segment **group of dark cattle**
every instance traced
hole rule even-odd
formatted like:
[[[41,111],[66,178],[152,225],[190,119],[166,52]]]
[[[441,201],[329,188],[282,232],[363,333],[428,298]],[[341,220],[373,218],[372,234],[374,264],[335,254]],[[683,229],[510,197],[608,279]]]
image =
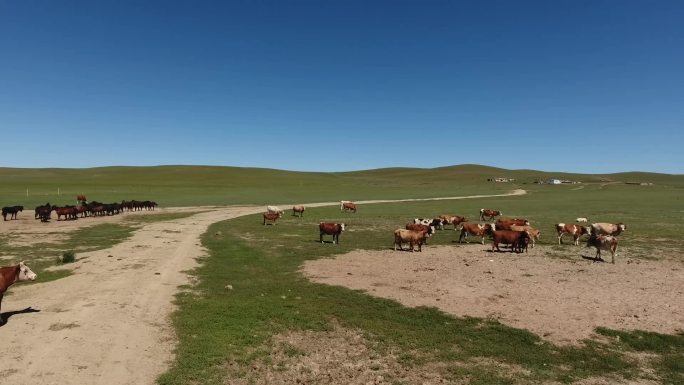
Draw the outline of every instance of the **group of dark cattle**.
[[[35,219],[39,219],[43,222],[49,222],[53,211],[57,214],[57,220],[73,220],[90,216],[94,217],[101,216],[115,215],[125,211],[153,210],[158,204],[153,201],[138,201],[134,200],[128,201],[125,200],[119,203],[103,203],[95,201],[89,202],[83,202],[78,205],[55,206],[48,203],[35,207]],[[7,215],[10,215],[10,219],[17,219],[17,213],[23,211],[24,206],[9,206],[2,208],[2,214],[5,221],[7,220]]]

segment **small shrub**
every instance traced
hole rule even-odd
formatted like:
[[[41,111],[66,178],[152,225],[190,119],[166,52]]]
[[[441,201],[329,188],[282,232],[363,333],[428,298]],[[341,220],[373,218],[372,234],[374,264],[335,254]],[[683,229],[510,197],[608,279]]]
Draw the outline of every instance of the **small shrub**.
[[[63,253],[61,259],[61,263],[71,263],[75,262],[75,253],[72,251],[67,251]]]

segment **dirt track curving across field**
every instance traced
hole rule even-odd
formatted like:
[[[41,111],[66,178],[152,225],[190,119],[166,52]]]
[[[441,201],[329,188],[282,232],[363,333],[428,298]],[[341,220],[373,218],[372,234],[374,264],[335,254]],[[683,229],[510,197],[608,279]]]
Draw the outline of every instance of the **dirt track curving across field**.
[[[79,254],[79,260],[69,267],[74,269],[74,275],[59,280],[33,285],[18,284],[10,288],[11,295],[5,297],[2,311],[8,323],[0,328],[3,351],[0,363],[0,379],[14,385],[31,384],[107,384],[153,384],[156,378],[168,368],[173,357],[175,339],[169,316],[174,309],[172,300],[180,285],[191,283],[186,271],[196,266],[196,259],[205,253],[200,244],[200,236],[212,223],[263,211],[263,207],[241,206],[164,209],[160,212],[205,211],[187,218],[151,223],[136,231],[133,237],[109,249]],[[67,232],[89,224],[90,219],[56,222],[46,225],[34,220],[30,214],[30,219],[4,223],[3,232],[9,231],[23,242]],[[526,194],[523,189],[508,194],[466,197],[452,197],[415,200],[464,199]],[[340,202],[327,202],[306,205],[312,207],[336,205]],[[393,200],[358,201],[363,204],[394,202]],[[104,221],[117,222],[124,216],[100,218]]]

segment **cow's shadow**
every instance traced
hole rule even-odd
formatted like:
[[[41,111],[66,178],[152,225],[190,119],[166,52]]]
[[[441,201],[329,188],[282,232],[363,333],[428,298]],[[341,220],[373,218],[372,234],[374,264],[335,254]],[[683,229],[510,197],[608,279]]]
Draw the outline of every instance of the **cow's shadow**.
[[[22,310],[6,312],[0,314],[0,315],[4,321],[4,323],[0,323],[0,327],[1,327],[7,324],[9,319],[13,316],[17,314],[21,314],[30,313],[40,312],[40,310],[31,308],[32,307],[28,307],[28,308]]]
[[[581,255],[581,258],[595,262],[606,262],[605,260],[599,257],[593,257],[589,256]]]

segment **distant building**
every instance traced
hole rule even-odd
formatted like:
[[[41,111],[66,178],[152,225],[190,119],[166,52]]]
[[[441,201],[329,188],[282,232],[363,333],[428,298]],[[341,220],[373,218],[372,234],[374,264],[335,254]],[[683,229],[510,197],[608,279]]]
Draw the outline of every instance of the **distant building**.
[[[548,184],[560,184],[563,182],[559,179],[549,179],[545,182]]]
[[[496,178],[488,178],[487,180],[491,182],[512,182],[516,180],[514,178],[510,178],[498,177]]]

